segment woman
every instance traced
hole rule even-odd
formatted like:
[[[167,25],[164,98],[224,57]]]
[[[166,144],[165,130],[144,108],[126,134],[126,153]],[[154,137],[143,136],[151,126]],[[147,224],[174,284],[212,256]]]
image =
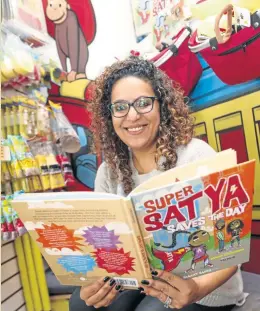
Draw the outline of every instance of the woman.
[[[105,162],[99,167],[95,184],[95,191],[127,195],[133,188],[149,178],[171,168],[205,157],[213,155],[215,151],[203,141],[193,138],[193,122],[181,91],[177,88],[173,88],[172,83],[166,75],[149,62],[136,57],[132,57],[127,60],[115,63],[103,73],[97,81],[96,95],[93,104],[93,119],[98,142],[97,146],[102,148]],[[152,272],[156,279],[143,280],[140,291],[125,291],[121,292],[122,288],[116,285],[114,280],[106,277],[88,286],[75,291],[70,301],[70,311],[91,311],[98,307],[103,311],[163,311],[165,307],[181,309],[183,311],[212,310],[227,311],[232,309],[234,305],[243,302],[244,298],[242,281],[240,269],[235,266],[227,269],[188,280],[183,279],[170,273],[157,270]]]

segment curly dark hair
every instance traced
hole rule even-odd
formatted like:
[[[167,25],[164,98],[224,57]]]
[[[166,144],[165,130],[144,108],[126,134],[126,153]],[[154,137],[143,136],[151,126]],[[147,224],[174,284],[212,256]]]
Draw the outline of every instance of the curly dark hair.
[[[95,92],[92,104],[93,121],[92,124],[96,140],[96,148],[98,152],[102,151],[105,161],[118,182],[122,183],[124,191],[127,194],[131,192],[133,188],[132,171],[130,165],[130,158],[128,146],[124,144],[116,134],[113,127],[111,113],[109,109],[111,102],[111,94],[113,86],[119,79],[129,76],[137,77],[145,81],[150,83],[157,98],[160,104],[160,120],[159,131],[156,146],[156,152],[155,159],[159,170],[167,170],[176,166],[177,159],[177,147],[183,145],[187,145],[193,137],[193,118],[189,113],[189,108],[185,100],[182,89],[177,86],[173,87],[173,83],[166,74],[156,67],[153,63],[135,56],[132,56],[122,61],[119,61],[104,70],[100,77],[95,81]],[[165,161],[159,168],[158,161],[160,156],[165,156]]]

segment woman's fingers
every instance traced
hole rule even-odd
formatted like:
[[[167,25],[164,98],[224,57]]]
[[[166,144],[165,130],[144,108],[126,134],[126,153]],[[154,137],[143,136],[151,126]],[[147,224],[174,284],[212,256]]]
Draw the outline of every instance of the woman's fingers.
[[[168,284],[155,280],[145,280],[147,284],[148,281],[150,283],[146,285],[145,285],[141,288],[145,294],[154,297],[158,299],[164,304],[170,299],[170,301],[167,307],[179,309],[183,306],[179,304],[178,299],[179,291],[172,287]]]
[[[88,306],[95,306],[95,305],[100,303],[101,301],[105,299],[105,298],[110,292],[115,287],[116,283],[114,279],[110,279],[110,280],[105,282],[101,288],[93,295],[87,298],[85,301]]]
[[[164,303],[165,303],[168,296],[171,300],[170,306],[179,309],[198,300],[198,295],[199,289],[197,284],[192,280],[183,280],[182,278],[165,271],[157,270],[152,272],[152,275],[157,276],[159,280],[150,279],[141,281],[144,291],[146,294],[157,298]]]
[[[177,289],[177,290],[182,291],[187,287],[187,281],[178,276],[175,275],[169,272],[160,270],[155,270],[153,273],[153,275],[158,276],[158,277]]]
[[[110,305],[116,297],[120,290],[121,290],[121,286],[119,285],[115,285],[117,286],[113,286],[112,290],[101,300],[97,303],[94,304],[94,306],[95,308],[106,307]]]
[[[94,295],[99,291],[101,287],[103,287],[105,283],[109,281],[110,278],[108,277],[104,277],[106,278],[101,278],[95,282],[90,285],[81,287],[80,294],[80,298],[85,301],[90,297]]]
[[[175,297],[177,300],[180,294],[180,293],[177,289],[163,281],[148,279],[150,280],[144,280],[141,282],[144,290],[144,293],[154,297],[156,297],[162,301],[163,302],[166,300],[167,296],[174,297]]]
[[[147,286],[144,286],[140,288],[141,292],[145,293],[147,295],[154,297],[158,299],[163,303],[165,302],[168,296],[168,295],[163,292],[156,289],[152,287],[145,285]]]

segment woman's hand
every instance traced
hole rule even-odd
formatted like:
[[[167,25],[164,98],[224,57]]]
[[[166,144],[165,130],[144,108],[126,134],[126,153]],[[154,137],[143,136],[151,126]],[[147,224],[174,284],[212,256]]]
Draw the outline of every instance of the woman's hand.
[[[222,270],[217,271],[207,274],[191,279],[185,280],[171,273],[165,271],[157,270],[152,272],[152,274],[162,280],[144,280],[141,282],[143,285],[143,292],[151,296],[156,297],[164,303],[168,304],[169,300],[168,297],[170,297],[171,302],[168,307],[179,309],[185,306],[196,302],[209,294],[229,280],[236,272],[238,268],[237,266],[233,266]]]
[[[85,301],[86,305],[90,306],[94,306],[95,308],[106,307],[111,304],[117,295],[118,293],[122,291],[122,286],[118,285],[116,285],[115,280],[108,277],[104,277],[106,278],[102,278],[88,286],[83,286],[81,289],[80,294],[80,298]]]
[[[141,282],[143,287],[139,289],[146,294],[157,298],[163,303],[169,302],[169,297],[171,298],[171,302],[167,307],[173,308],[180,309],[199,300],[202,297],[199,297],[199,287],[197,283],[192,279],[185,280],[173,274],[166,271],[157,270],[152,272],[153,275],[161,279],[162,281],[158,280],[148,279]]]

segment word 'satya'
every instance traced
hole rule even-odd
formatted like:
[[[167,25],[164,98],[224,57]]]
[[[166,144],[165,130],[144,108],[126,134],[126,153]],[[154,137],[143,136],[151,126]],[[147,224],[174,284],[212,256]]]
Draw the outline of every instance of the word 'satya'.
[[[174,193],[170,193],[158,199],[147,200],[144,204],[147,214],[143,219],[144,223],[151,226],[146,226],[146,231],[153,231],[158,230],[170,224],[170,223],[174,218],[178,222],[190,221],[198,217],[196,212],[196,208],[195,204],[196,200],[206,196],[210,203],[212,215],[213,214],[219,211],[223,208],[229,208],[232,202],[238,205],[240,205],[248,203],[250,199],[243,185],[239,175],[235,174],[225,178],[221,178],[216,187],[209,185],[201,191],[195,192],[192,186],[185,187],[180,191]],[[166,208],[168,206],[164,220],[159,210]],[[178,203],[170,204],[173,199]],[[182,213],[182,209],[186,209],[186,213]]]

